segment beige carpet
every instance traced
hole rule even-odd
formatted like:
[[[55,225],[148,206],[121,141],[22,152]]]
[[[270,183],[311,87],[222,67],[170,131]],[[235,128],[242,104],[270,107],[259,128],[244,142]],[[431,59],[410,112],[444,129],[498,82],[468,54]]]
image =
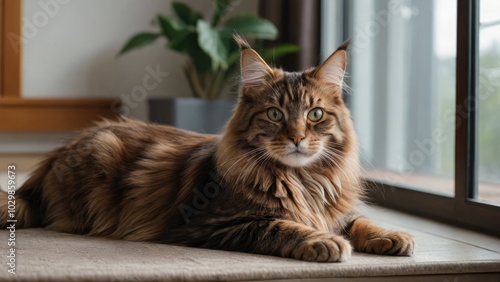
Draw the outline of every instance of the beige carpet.
[[[6,265],[8,252],[7,239],[9,235],[8,231],[0,230],[0,261],[2,265],[0,272],[0,281],[38,280],[43,281],[90,281],[173,280],[177,281],[240,280],[290,280],[310,278],[342,278],[334,281],[351,281],[347,278],[371,277],[377,281],[400,281],[403,277],[414,276],[420,277],[413,281],[424,281],[423,278],[436,278],[441,280],[424,280],[428,281],[463,281],[480,278],[469,274],[488,273],[482,279],[489,281],[500,281],[500,253],[458,241],[407,228],[416,237],[417,249],[414,257],[388,257],[356,253],[347,263],[311,263],[275,257],[146,243],[120,241],[58,233],[40,229],[32,229],[16,230],[16,275],[10,274]],[[417,275],[440,274],[437,276],[419,276]]]

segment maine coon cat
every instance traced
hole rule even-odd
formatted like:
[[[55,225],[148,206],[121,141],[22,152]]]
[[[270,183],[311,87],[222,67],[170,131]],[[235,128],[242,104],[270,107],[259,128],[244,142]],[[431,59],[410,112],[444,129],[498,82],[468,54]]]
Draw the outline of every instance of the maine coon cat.
[[[415,244],[408,233],[386,230],[373,224],[356,211],[364,194],[360,179],[357,142],[349,112],[342,99],[342,85],[347,62],[346,53],[349,42],[345,42],[319,67],[299,72],[289,72],[269,67],[242,38],[235,37],[241,49],[241,65],[242,89],[232,117],[221,135],[203,135],[166,126],[145,123],[124,118],[119,121],[106,121],[83,131],[64,146],[49,153],[16,195],[16,228],[41,227],[56,231],[127,240],[148,241],[288,257],[309,261],[344,262],[351,254],[351,248],[363,252],[392,255],[411,255]],[[3,191],[0,195],[0,218],[2,227],[7,226],[7,194]]]

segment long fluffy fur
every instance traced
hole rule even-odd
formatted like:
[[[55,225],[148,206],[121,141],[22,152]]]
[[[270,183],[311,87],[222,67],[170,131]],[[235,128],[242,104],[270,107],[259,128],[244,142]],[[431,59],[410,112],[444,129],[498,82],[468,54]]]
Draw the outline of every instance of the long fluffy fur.
[[[222,135],[203,135],[166,126],[145,123],[125,118],[119,121],[105,121],[84,131],[61,148],[50,152],[17,194],[17,227],[42,227],[57,231],[128,240],[151,241],[200,247],[268,254],[311,261],[343,261],[350,255],[352,246],[357,250],[382,254],[410,255],[413,250],[413,241],[407,233],[389,231],[373,225],[356,213],[356,206],[362,201],[363,191],[359,178],[358,151],[356,137],[348,111],[342,100],[340,79],[345,65],[345,47],[340,48],[322,67],[299,73],[289,73],[268,67],[246,42],[241,41],[243,62],[259,62],[241,66],[243,75],[258,72],[266,73],[243,87],[239,102],[230,121]],[[302,134],[309,150],[319,156],[310,164],[296,167],[283,164],[280,159],[297,133]],[[303,116],[307,109],[321,107],[326,114],[321,121],[312,122]],[[270,107],[279,107],[286,115],[281,122],[269,120],[266,113]],[[6,194],[0,193],[0,220],[4,228],[7,220]],[[328,81],[333,76],[335,81]]]

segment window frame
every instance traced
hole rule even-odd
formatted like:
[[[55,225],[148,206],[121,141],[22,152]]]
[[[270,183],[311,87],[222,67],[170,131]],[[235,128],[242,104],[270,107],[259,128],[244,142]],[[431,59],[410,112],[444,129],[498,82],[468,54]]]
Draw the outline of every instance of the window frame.
[[[479,90],[478,75],[479,0],[457,0],[457,47],[456,70],[456,88],[455,151],[455,196],[451,197],[428,193],[378,181],[368,180],[367,185],[371,196],[377,204],[423,216],[466,227],[499,236],[500,232],[500,207],[480,202],[476,200],[478,189],[477,126],[478,103],[468,101],[477,101],[477,95]],[[457,109],[464,109],[458,112]]]

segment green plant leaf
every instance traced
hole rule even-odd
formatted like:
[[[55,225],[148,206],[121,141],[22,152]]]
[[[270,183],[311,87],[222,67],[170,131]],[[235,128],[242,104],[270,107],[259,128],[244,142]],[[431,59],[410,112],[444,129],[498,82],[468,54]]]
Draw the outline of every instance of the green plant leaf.
[[[266,48],[260,52],[261,57],[267,62],[269,63],[280,57],[284,56],[285,55],[298,52],[300,50],[300,46],[292,44],[283,44],[274,47]]]
[[[234,1],[235,0],[216,0],[214,4],[215,5],[212,19],[211,24],[214,27],[218,25],[231,5]]]
[[[201,49],[207,53],[210,57],[212,61],[212,70],[215,70],[220,67],[226,70],[227,66],[226,58],[227,60],[227,51],[220,37],[219,32],[209,25],[206,21],[202,20],[198,20],[197,26],[198,36],[198,42]]]
[[[179,19],[184,23],[188,25],[195,26],[198,20],[203,18],[201,14],[193,10],[188,6],[185,4],[181,2],[172,2],[172,7],[176,14]]]
[[[189,55],[192,59],[194,61],[195,67],[198,73],[205,73],[211,70],[212,68],[212,61],[209,55],[208,55],[202,50],[200,48],[197,44],[196,46],[194,46],[189,50],[188,51]]]
[[[170,40],[174,40],[178,35],[179,31],[183,28],[180,23],[176,21],[177,20],[170,16],[158,15],[157,20],[160,26],[162,33]]]
[[[187,52],[193,42],[188,38],[192,35],[197,35],[193,32],[191,32],[187,30],[183,30],[178,32],[174,38],[168,42],[168,48],[169,48],[175,51],[188,53]]]
[[[137,34],[131,38],[129,40],[124,46],[117,56],[119,56],[133,49],[136,49],[152,43],[153,42],[159,37],[161,36],[161,34],[144,32],[145,33],[141,33]]]
[[[221,31],[224,35],[231,37],[235,31],[236,32],[248,38],[265,39],[274,40],[278,35],[278,31],[274,24],[267,20],[252,14],[242,14],[233,17],[228,20],[223,26]]]
[[[201,50],[199,46],[196,46],[189,50],[189,55],[192,59],[196,68],[196,72],[201,73],[205,73],[211,70],[212,68],[212,59],[206,53]]]
[[[181,38],[179,36],[178,41],[173,41],[169,42],[169,47],[175,50],[183,53],[187,55],[190,59],[196,70],[199,74],[208,72],[212,70],[212,58],[203,50],[201,48],[198,42],[198,34],[195,32],[189,32],[186,36]]]

